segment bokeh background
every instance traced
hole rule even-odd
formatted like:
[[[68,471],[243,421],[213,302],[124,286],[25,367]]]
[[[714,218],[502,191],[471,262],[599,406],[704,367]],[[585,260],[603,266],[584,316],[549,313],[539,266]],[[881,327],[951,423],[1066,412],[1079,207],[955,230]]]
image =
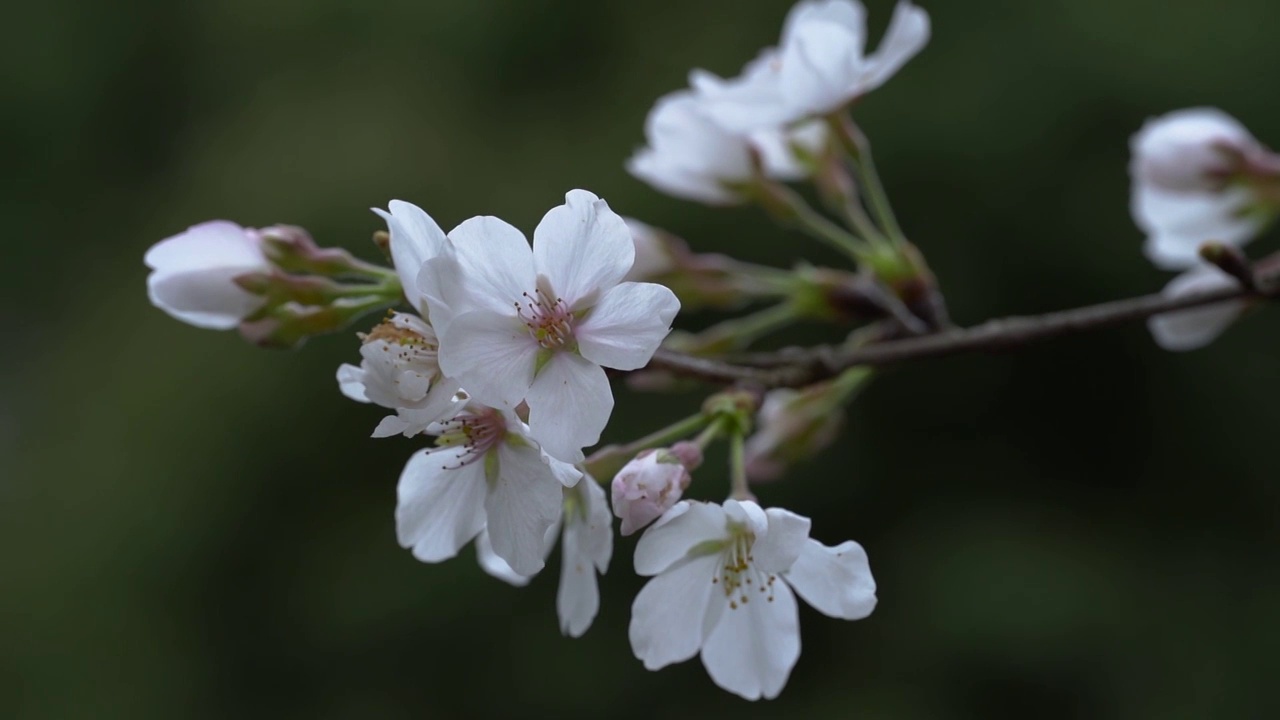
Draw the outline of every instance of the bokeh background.
[[[1275,455],[1280,369],[1275,311],[1251,315],[1210,348],[1185,355],[1160,352],[1140,324],[1003,354],[921,362],[885,372],[855,405],[841,443],[759,495],[812,517],[820,540],[863,542],[879,583],[880,606],[869,620],[847,624],[802,608],[803,654],[780,700],[751,705],[715,688],[695,661],[650,674],[628,651],[629,602],[642,583],[630,570],[631,541],[621,542],[605,581],[603,610],[585,639],[561,639],[554,615],[556,565],[526,590],[512,589],[481,574],[471,556],[429,567],[396,546],[392,516],[396,477],[418,442],[367,438],[380,413],[342,398],[332,377],[338,364],[357,357],[353,335],[321,337],[297,353],[257,351],[234,336],[187,328],[147,304],[141,255],[150,244],[205,218],[304,225],[321,241],[375,257],[371,208],[398,197],[418,202],[447,227],[475,214],[496,214],[528,230],[571,187],[591,188],[618,210],[684,235],[696,247],[769,263],[836,260],[820,247],[772,227],[755,209],[715,210],[660,196],[623,172],[650,104],[698,65],[727,74],[775,39],[789,0],[360,2],[347,0],[105,3],[53,0],[7,6],[0,28],[5,260],[0,413],[0,716],[8,718],[434,718],[496,716],[979,718],[1265,718],[1280,714],[1273,683],[1280,668],[1280,492]],[[933,2],[934,40],[923,54],[858,108],[905,227],[936,268],[959,322],[1041,311],[1159,289],[1168,277],[1146,264],[1127,211],[1127,142],[1146,116],[1206,103],[1234,113],[1265,141],[1280,144],[1278,5],[1271,0],[1053,0]],[[607,440],[623,440],[682,415],[698,397],[621,396]],[[726,474],[716,461],[699,473],[692,495],[719,498]],[[888,21],[891,2],[870,1],[876,34]]]

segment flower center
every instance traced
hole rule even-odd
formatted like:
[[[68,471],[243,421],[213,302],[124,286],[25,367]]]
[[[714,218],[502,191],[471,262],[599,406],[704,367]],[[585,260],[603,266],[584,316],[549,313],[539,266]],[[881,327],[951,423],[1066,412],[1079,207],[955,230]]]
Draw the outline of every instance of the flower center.
[[[507,430],[505,418],[496,410],[489,407],[476,411],[468,409],[451,419],[439,423],[431,430],[438,435],[436,443],[440,447],[453,447],[462,446],[465,450],[458,456],[458,464],[453,466],[446,465],[443,469],[457,469],[486,456],[506,435]]]
[[[763,574],[754,565],[751,550],[755,540],[754,534],[743,529],[735,529],[721,555],[722,565],[717,575],[712,579],[712,583],[720,586],[732,611],[748,603],[753,598],[762,598],[767,602],[774,602],[773,587],[777,576]]]
[[[514,302],[520,320],[524,323],[532,338],[544,349],[555,350],[563,348],[573,340],[573,327],[575,318],[565,301],[556,295],[544,277],[539,277],[535,294],[523,293],[523,301]]]
[[[425,365],[431,368],[438,368],[438,345],[432,327],[420,321],[414,324],[404,320],[404,316],[398,316],[376,326],[368,333],[360,336],[364,344],[382,343],[393,364],[400,365]]]

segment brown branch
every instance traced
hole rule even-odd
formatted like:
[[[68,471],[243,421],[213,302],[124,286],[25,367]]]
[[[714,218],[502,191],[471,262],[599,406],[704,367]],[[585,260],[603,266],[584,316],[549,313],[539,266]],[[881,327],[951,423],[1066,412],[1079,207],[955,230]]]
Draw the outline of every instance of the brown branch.
[[[913,360],[948,356],[968,352],[1006,349],[1060,336],[1109,327],[1167,312],[1193,308],[1233,300],[1274,297],[1278,291],[1267,283],[1280,275],[1280,255],[1259,264],[1258,282],[1264,289],[1250,288],[1242,285],[1171,298],[1159,293],[1034,316],[1019,316],[990,320],[976,326],[854,347],[820,346],[751,356],[738,364],[660,349],[647,367],[712,382],[750,384],[766,388],[802,386],[830,378],[849,368],[857,366],[882,366]]]

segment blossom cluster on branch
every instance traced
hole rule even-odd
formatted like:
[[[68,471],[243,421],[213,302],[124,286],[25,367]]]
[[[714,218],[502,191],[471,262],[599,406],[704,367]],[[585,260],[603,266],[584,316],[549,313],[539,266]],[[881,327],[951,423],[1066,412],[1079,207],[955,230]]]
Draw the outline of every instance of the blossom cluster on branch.
[[[695,69],[687,87],[658,99],[644,126],[646,143],[625,165],[635,177],[670,195],[711,205],[756,204],[777,221],[843,253],[849,266],[773,268],[695,251],[679,238],[616,212],[587,190],[573,190],[536,225],[531,243],[520,230],[492,216],[472,217],[446,233],[422,207],[398,199],[375,211],[387,224],[375,237],[391,267],[364,262],[339,249],[318,247],[305,230],[290,225],[251,229],[224,220],[204,223],[154,245],[145,256],[151,302],[177,319],[205,329],[231,329],[260,346],[287,347],[395,307],[360,335],[359,360],[337,369],[338,388],[350,399],[383,408],[374,437],[434,438],[410,457],[399,480],[395,519],[398,542],[424,563],[444,562],[473,542],[480,567],[505,582],[524,586],[543,569],[558,539],[561,553],[557,614],[563,633],[576,638],[588,630],[600,607],[598,583],[612,561],[615,517],[623,535],[641,532],[633,560],[635,573],[650,578],[632,604],[630,642],[637,658],[651,671],[698,655],[715,684],[749,700],[779,695],[801,651],[796,595],[830,618],[865,619],[876,606],[876,587],[864,548],[851,540],[830,547],[811,538],[808,518],[758,502],[751,485],[779,479],[839,437],[843,410],[873,378],[875,361],[1007,345],[1144,317],[1161,346],[1182,351],[1207,344],[1248,306],[1276,294],[1274,273],[1255,268],[1239,249],[1272,221],[1280,207],[1280,159],[1231,118],[1213,109],[1184,110],[1153,119],[1132,139],[1132,213],[1146,237],[1145,253],[1160,268],[1184,271],[1157,297],[961,329],[951,324],[941,289],[921,250],[905,236],[874,166],[870,142],[850,113],[859,100],[897,73],[929,41],[930,17],[910,1],[900,1],[876,50],[867,52],[865,10],[857,0],[803,0],[787,14],[778,46],[767,48],[731,79]],[[611,373],[638,391],[696,391],[716,382],[698,412],[629,442],[596,448],[614,409]],[[834,346],[762,355],[750,352],[757,342],[801,319],[826,322],[844,335]],[[729,490],[724,501],[688,499],[701,476],[704,450],[717,441],[727,443]],[[670,330],[679,310],[729,312],[731,316],[698,332]],[[810,183],[826,212],[811,206],[791,183]]]

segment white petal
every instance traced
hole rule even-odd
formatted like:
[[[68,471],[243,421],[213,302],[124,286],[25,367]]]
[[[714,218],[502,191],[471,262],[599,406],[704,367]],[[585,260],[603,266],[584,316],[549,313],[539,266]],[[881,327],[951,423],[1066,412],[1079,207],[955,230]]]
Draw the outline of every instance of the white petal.
[[[808,604],[828,616],[850,620],[868,617],[876,606],[876,585],[871,573],[866,553],[857,542],[847,541],[835,547],[829,547],[811,539],[806,542],[800,555],[783,577]]]
[[[789,12],[784,22],[781,41],[785,44],[793,40],[797,28],[805,22],[814,21],[830,22],[845,28],[856,38],[850,49],[861,55],[866,29],[866,14],[864,6],[855,0],[808,0],[796,4]]]
[[[875,52],[866,58],[867,73],[860,79],[856,92],[860,95],[878,87],[891,77],[908,61],[922,50],[930,38],[930,19],[925,11],[906,0],[901,0],[897,5],[888,28]]]
[[[1188,351],[1208,345],[1230,326],[1248,306],[1244,300],[1233,300],[1154,316],[1148,320],[1148,327],[1158,345],[1167,350],[1176,351]],[[1177,297],[1236,286],[1238,282],[1213,266],[1202,265],[1174,278],[1164,289],[1162,294],[1168,297]]]
[[[634,553],[635,572],[641,576],[655,575],[663,572],[684,558],[697,546],[703,543],[727,540],[726,513],[721,506],[710,503],[683,501],[676,505],[646,530],[637,543]]]
[[[798,658],[800,650],[797,606],[790,590],[785,583],[775,583],[771,593],[754,593],[735,598],[735,606],[722,610],[719,620],[704,640],[701,657],[704,666],[716,685],[749,700],[772,699],[779,694]],[[729,599],[717,594],[711,602],[726,603]]]
[[[557,599],[557,610],[562,632],[572,637],[580,637],[589,627],[598,611],[599,601],[596,572],[605,573],[612,553],[612,535],[611,518],[603,491],[594,480],[588,479],[572,491],[583,506],[573,517],[567,518],[564,530],[562,571]]]
[[[183,232],[165,239],[149,248],[144,257],[145,264],[152,269],[172,273],[222,267],[249,268],[268,268],[269,264],[263,253],[256,233],[231,222],[218,220],[198,224]]]
[[[601,365],[622,370],[633,370],[645,366],[669,331],[671,323],[680,308],[679,301],[673,292],[664,286],[653,283],[624,282],[609,290],[575,329],[580,351],[583,356]]]
[[[525,237],[518,229],[495,217],[481,216],[466,220],[449,233],[464,280],[460,286],[464,292],[462,297],[445,296],[445,301],[451,306],[455,315],[477,307],[512,308],[514,303],[522,301],[524,292],[533,293],[536,287],[532,251]]]
[[[649,148],[638,150],[628,161],[625,166],[628,173],[658,190],[674,197],[712,205],[731,205],[743,202],[743,198],[729,191],[715,178],[672,163],[670,156]]]
[[[349,364],[342,364],[337,371],[337,379],[342,393],[347,397],[358,402],[369,403],[370,401],[365,392],[364,372],[360,367]]]
[[[837,109],[853,99],[849,94],[849,85],[855,81],[861,64],[859,38],[846,27],[832,22],[816,21],[803,23],[797,29],[793,40],[782,48],[780,80],[786,106],[794,109],[791,120]]]
[[[715,586],[712,582],[719,568],[719,555],[708,555],[683,562],[652,578],[642,589],[633,602],[629,636],[633,651],[650,671],[693,657],[702,645],[704,617]]]
[[[537,353],[540,348],[517,317],[500,315],[487,310],[477,310],[461,315],[450,322],[440,340],[438,360],[443,374],[459,382],[472,397],[487,405],[504,408],[513,408],[523,400],[533,381]]]
[[[1232,245],[1242,245],[1255,237],[1265,225],[1267,219],[1259,214],[1243,212],[1254,200],[1248,188],[1232,188],[1219,192],[1184,192],[1170,191],[1142,183],[1134,183],[1132,210],[1135,222],[1148,236],[1143,249],[1148,258],[1160,268],[1180,270],[1200,264],[1199,249],[1205,242],[1214,241]]]
[[[423,311],[438,335],[442,336],[458,310],[446,300],[451,297],[460,303],[462,312],[476,305],[476,300],[465,288],[466,279],[456,257],[449,253],[429,260],[424,264],[417,278],[417,286],[426,306]],[[491,296],[482,306],[500,314],[510,314],[512,306],[505,300]]]
[[[490,489],[484,503],[488,519],[488,529],[495,553],[506,561],[515,572],[524,575],[535,575],[545,565],[544,540],[548,528],[559,520],[563,504],[562,486],[542,461],[539,451],[531,446],[515,447],[504,441],[497,450],[498,456],[497,477],[490,481]]]
[[[566,462],[577,462],[583,458],[582,448],[596,443],[610,416],[614,402],[608,378],[601,367],[574,353],[558,352],[538,372],[524,398],[528,405],[530,433],[551,456]]]
[[[796,561],[809,537],[811,523],[809,519],[780,508],[771,508],[765,511],[768,519],[768,531],[754,543],[752,553],[757,567],[764,573],[776,573],[785,571]]]
[[[389,204],[389,212],[374,207],[373,211],[387,222],[390,233],[390,248],[394,267],[399,277],[406,296],[414,307],[424,312],[422,295],[417,279],[425,262],[443,253],[447,242],[444,232],[426,212],[414,204],[393,199]]]
[[[482,461],[458,467],[461,448],[448,448],[432,451],[420,451],[411,457],[399,480],[396,513],[397,536],[401,546],[411,549],[415,557],[425,562],[437,562],[454,557],[460,548],[478,534],[485,524],[484,501],[486,488]]]
[[[605,201],[585,190],[574,190],[567,193],[565,204],[551,209],[535,229],[533,249],[535,272],[547,277],[556,293],[574,311],[580,309],[577,305],[583,298],[593,300],[622,280],[634,263],[634,242],[624,220],[610,209]]]
[[[233,283],[234,278],[256,268],[236,267],[222,267],[211,269],[174,272],[157,270],[148,276],[149,297],[152,303],[178,320],[206,329],[229,329],[238,325],[241,320],[265,304],[265,299],[247,292]]]
[[[509,564],[493,551],[487,528],[477,536],[475,543],[478,563],[484,572],[515,587],[524,587],[532,580],[532,576],[521,575],[512,570]]]

